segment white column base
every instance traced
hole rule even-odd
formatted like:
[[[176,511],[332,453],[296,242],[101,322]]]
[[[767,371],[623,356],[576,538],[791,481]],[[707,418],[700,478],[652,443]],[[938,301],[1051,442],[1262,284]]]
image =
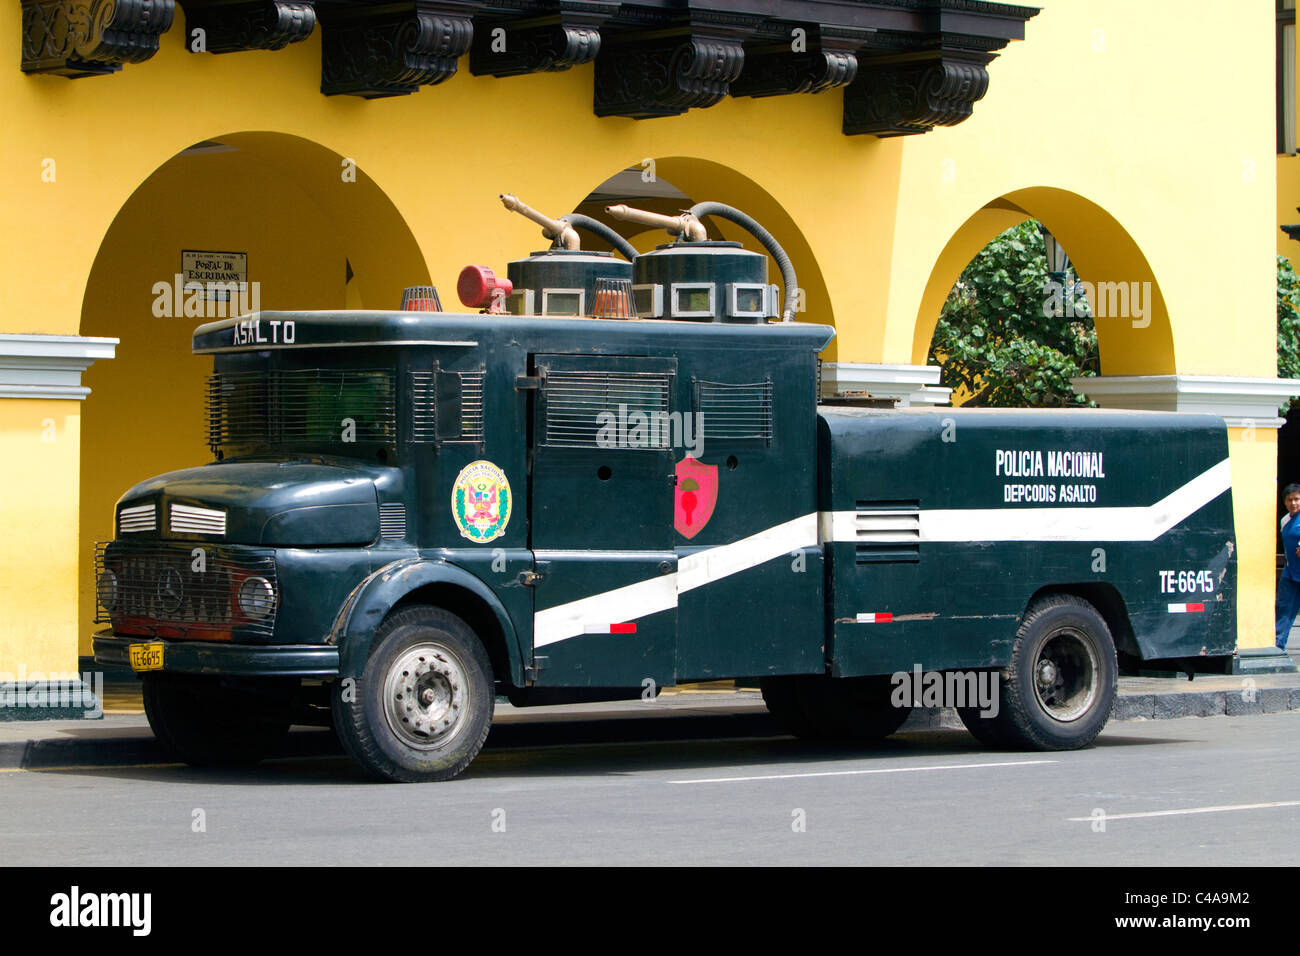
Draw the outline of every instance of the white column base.
[[[951,389],[938,386],[941,369],[937,366],[928,366],[835,362],[823,362],[821,374],[821,398],[857,398],[892,401],[896,407],[907,407],[911,405],[944,405],[950,402]]]
[[[118,338],[19,334],[0,334],[0,398],[23,398],[83,400],[91,390],[81,385],[82,373],[97,360],[114,358]]]

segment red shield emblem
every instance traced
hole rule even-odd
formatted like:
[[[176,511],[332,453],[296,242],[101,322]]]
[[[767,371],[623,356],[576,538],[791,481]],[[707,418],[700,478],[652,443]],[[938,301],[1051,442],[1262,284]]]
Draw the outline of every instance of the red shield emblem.
[[[676,482],[674,505],[674,528],[687,539],[692,538],[704,528],[712,516],[717,499],[718,487],[718,469],[716,465],[704,465],[697,458],[687,457],[675,464]]]

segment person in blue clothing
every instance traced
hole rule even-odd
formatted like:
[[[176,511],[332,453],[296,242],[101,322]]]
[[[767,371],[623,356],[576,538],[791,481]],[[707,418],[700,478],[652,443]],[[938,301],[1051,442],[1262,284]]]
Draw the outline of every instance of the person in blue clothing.
[[[1300,516],[1300,484],[1292,483],[1283,488],[1283,502],[1287,512],[1281,520],[1281,536],[1286,563],[1277,584],[1275,639],[1276,647],[1285,650],[1290,630],[1300,609]]]

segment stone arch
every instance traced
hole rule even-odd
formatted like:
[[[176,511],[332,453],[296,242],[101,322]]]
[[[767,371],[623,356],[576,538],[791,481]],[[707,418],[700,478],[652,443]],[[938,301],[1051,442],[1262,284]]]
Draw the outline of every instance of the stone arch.
[[[112,537],[113,502],[141,478],[209,461],[202,411],[211,359],[189,354],[193,327],[221,316],[189,316],[172,301],[171,314],[157,315],[158,283],[174,284],[183,249],[247,253],[249,282],[258,284],[249,309],[398,308],[403,286],[428,283],[430,274],[413,232],[386,194],[360,169],[348,170],[344,157],[308,139],[275,132],[243,131],[213,137],[162,162],[124,201],[105,233],[86,281],[80,321],[81,335],[120,338],[115,361],[97,363],[84,376],[95,397],[82,410],[78,557],[82,654],[87,654],[94,610],[92,556],[94,541]]]
[[[1128,231],[1104,208],[1078,194],[1054,187],[1031,187],[1007,193],[976,210],[950,238],[932,268],[916,318],[912,351],[915,364],[924,364],[944,300],[963,269],[983,246],[1003,231],[1031,217],[1040,220],[1067,250],[1081,280],[1094,283],[1135,283],[1144,297],[1145,314],[1139,317],[1098,314],[1098,301],[1092,301],[1103,375],[1150,375],[1174,373],[1176,367],[1172,326],[1161,288],[1145,255]]]

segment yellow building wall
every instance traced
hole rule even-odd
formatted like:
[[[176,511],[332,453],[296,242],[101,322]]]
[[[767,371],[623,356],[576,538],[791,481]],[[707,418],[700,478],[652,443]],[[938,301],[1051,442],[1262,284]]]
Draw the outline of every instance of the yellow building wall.
[[[207,364],[187,354],[188,323],[148,315],[151,284],[175,274],[180,249],[231,246],[250,253],[250,277],[263,281],[263,304],[396,306],[401,286],[432,279],[450,304],[459,268],[474,261],[498,267],[540,246],[536,226],[501,210],[495,194],[508,190],[554,216],[573,209],[603,179],[644,159],[693,199],[730,202],[758,217],[793,254],[807,295],[805,319],[836,324],[839,339],[826,357],[853,362],[911,362],[942,290],[946,247],[973,216],[1005,196],[1048,223],[1089,279],[1153,281],[1160,312],[1148,329],[1101,323],[1103,374],[1194,373],[1273,376],[1273,272],[1269,245],[1277,213],[1272,106],[1273,20],[1270,0],[1242,0],[1227,18],[1216,0],[1096,1],[1047,6],[990,67],[991,90],[962,126],[896,139],[842,136],[839,94],[730,100],[677,118],[643,121],[593,116],[591,67],[500,80],[462,74],[414,95],[369,101],[319,95],[320,33],[277,53],[189,54],[180,15],[154,58],[112,76],[73,81],[18,72],[21,5],[0,4],[0,39],[11,67],[0,72],[3,113],[0,262],[6,297],[0,332],[121,335],[120,358],[91,369],[84,460],[73,457],[55,479],[44,473],[38,487],[56,496],[54,527],[85,525],[41,581],[49,602],[30,605],[47,629],[0,622],[0,649],[39,660],[44,633],[72,654],[77,588],[87,542],[107,532],[110,502],[136,479],[204,457],[197,407]],[[1274,467],[1256,445],[1233,453],[1238,509],[1243,647],[1271,642],[1271,629],[1257,629],[1272,601],[1272,515],[1255,514],[1254,501],[1273,499]],[[1170,65],[1202,45],[1213,21],[1216,70],[1170,73]],[[180,158],[147,183],[173,156],[203,139],[233,144],[240,152]],[[0,480],[0,495],[8,502],[32,491],[30,473],[10,468]],[[18,569],[27,539],[6,530],[0,538],[0,564]],[[14,402],[1,401],[5,442],[26,442]],[[358,279],[344,290],[340,256],[351,258]]]
[[[0,482],[0,622],[0,682],[16,680],[23,674],[77,671],[77,644],[73,638],[77,624],[76,585],[79,559],[77,516],[79,447],[81,438],[81,402],[62,400],[0,399]]]

